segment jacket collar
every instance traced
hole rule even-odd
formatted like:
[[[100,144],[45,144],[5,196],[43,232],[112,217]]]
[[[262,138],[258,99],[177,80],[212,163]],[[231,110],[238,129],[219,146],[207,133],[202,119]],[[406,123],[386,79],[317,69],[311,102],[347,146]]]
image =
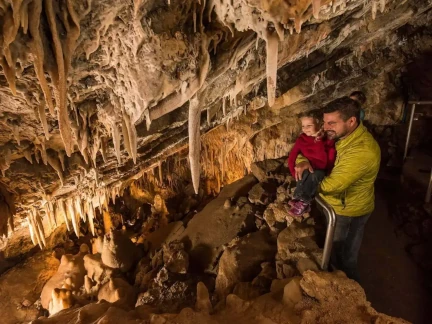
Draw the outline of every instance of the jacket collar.
[[[363,123],[361,122],[355,130],[349,135],[345,138],[338,141],[337,140],[336,147],[339,149],[349,146],[365,133],[367,130]]]

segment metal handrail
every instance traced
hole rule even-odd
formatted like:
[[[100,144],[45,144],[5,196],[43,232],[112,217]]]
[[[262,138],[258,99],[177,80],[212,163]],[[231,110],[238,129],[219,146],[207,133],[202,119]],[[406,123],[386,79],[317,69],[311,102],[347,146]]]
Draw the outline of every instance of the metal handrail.
[[[315,200],[323,209],[327,219],[327,226],[326,235],[323,252],[321,267],[322,270],[327,270],[329,263],[332,249],[334,234],[336,223],[336,214],[334,209],[318,195],[315,198]]]
[[[408,126],[408,130],[405,144],[405,148],[404,152],[403,161],[407,158],[409,145],[412,128],[416,106],[417,105],[432,105],[432,101],[419,101],[411,100],[413,101],[408,101],[408,105],[412,105],[410,116],[410,118]]]

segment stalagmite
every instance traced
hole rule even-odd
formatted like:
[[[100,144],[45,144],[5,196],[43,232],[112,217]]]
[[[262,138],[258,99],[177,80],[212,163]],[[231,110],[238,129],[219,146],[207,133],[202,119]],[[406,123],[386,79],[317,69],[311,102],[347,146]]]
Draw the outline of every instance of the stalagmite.
[[[207,109],[207,123],[210,127],[211,121],[210,109]]]
[[[120,140],[120,134],[116,124],[114,121],[111,125],[112,135],[114,147],[118,163],[119,164],[121,164],[121,159]]]
[[[43,128],[45,136],[46,139],[49,140],[49,134],[48,125],[45,112],[45,102],[46,101],[42,100],[38,107],[38,116]]]
[[[195,97],[190,100],[189,109],[188,129],[189,137],[189,156],[192,181],[195,193],[198,194],[200,179],[200,118],[201,108],[199,104],[199,100]]]
[[[33,0],[29,5],[29,30],[33,40],[29,43],[32,51],[34,62],[34,69],[40,85],[45,97],[45,100],[49,108],[49,110],[52,116],[55,116],[53,101],[51,94],[51,91],[46,80],[44,71],[43,67],[44,61],[44,52],[42,40],[39,32],[41,12],[42,12],[42,0]]]
[[[267,83],[267,87],[268,104],[271,108],[275,102],[276,92],[277,69],[278,59],[278,39],[277,35],[273,32],[273,33],[268,32],[266,39],[266,46],[267,58],[266,63]]]
[[[58,113],[59,130],[64,144],[67,156],[71,156],[73,149],[73,140],[67,106],[66,87],[66,72],[67,66],[65,66],[65,58],[69,55],[68,51],[63,52],[62,46],[57,28],[56,16],[53,7],[53,2],[50,0],[45,0],[45,11],[51,32],[54,51],[57,65],[58,77],[57,81],[58,101],[57,105],[59,110]]]
[[[312,0],[313,13],[313,17],[316,19],[319,19],[319,13],[321,5],[321,0]]]

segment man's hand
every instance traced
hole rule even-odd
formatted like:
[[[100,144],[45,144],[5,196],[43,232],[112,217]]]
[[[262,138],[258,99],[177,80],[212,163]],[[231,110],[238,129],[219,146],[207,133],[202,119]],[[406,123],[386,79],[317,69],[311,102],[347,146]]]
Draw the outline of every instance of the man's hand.
[[[296,181],[298,181],[302,179],[302,175],[305,170],[309,170],[310,173],[314,173],[314,171],[311,165],[308,161],[304,161],[299,163],[295,166],[295,177]]]

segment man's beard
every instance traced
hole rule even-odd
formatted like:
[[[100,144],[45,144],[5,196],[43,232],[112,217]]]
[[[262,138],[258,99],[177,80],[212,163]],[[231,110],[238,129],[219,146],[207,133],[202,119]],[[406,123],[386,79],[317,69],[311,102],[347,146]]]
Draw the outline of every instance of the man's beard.
[[[325,132],[328,139],[330,139],[336,141],[342,138],[348,134],[348,132],[345,128],[341,134],[338,134],[334,131],[327,131]]]

